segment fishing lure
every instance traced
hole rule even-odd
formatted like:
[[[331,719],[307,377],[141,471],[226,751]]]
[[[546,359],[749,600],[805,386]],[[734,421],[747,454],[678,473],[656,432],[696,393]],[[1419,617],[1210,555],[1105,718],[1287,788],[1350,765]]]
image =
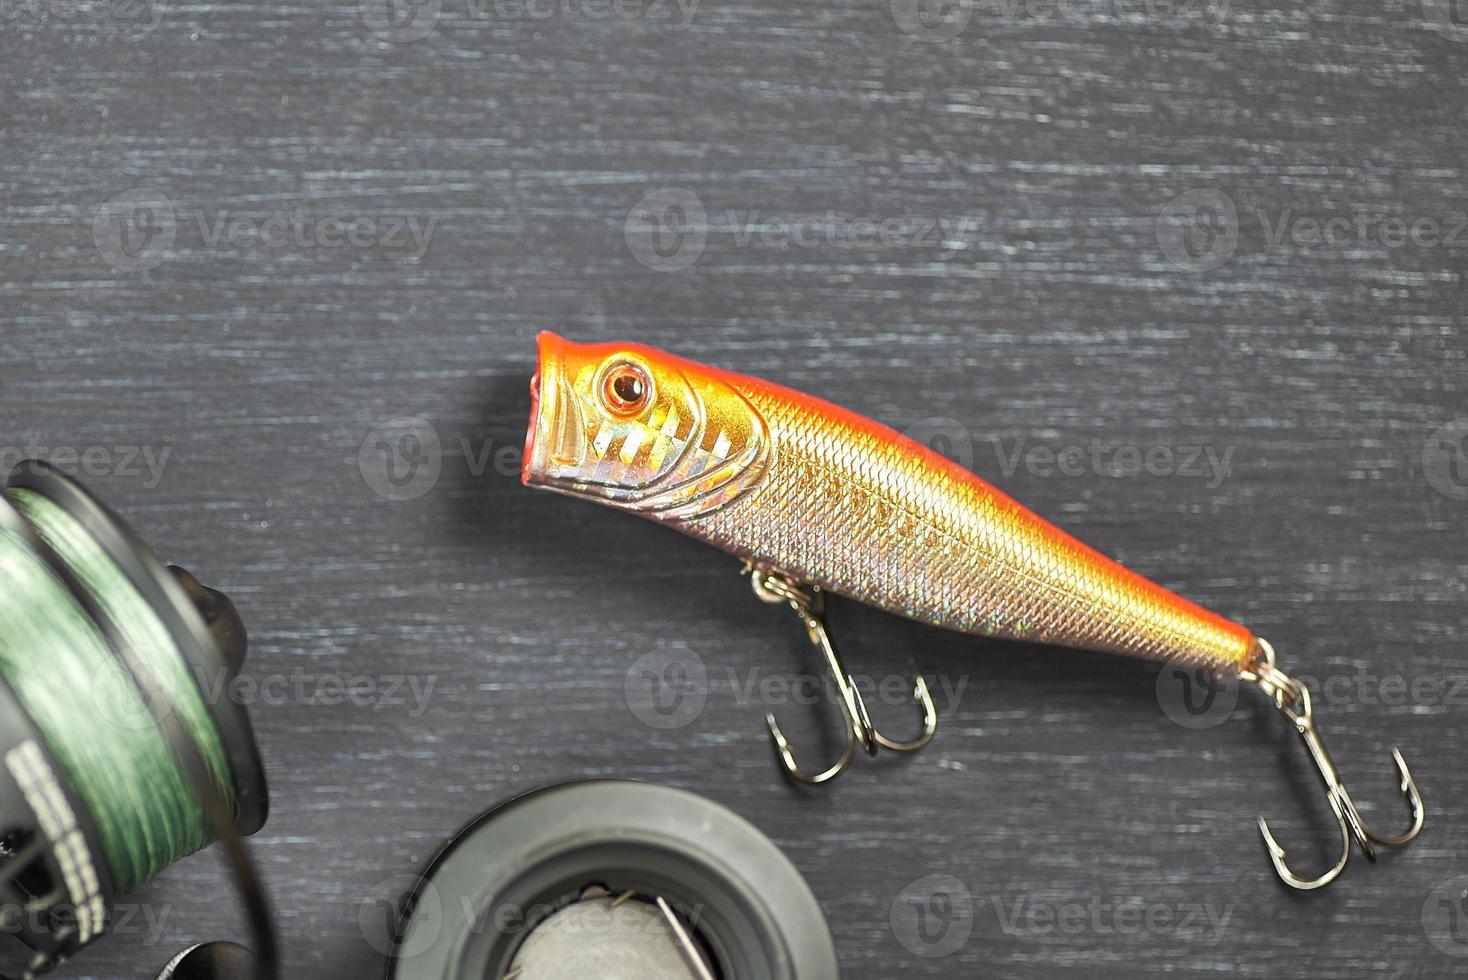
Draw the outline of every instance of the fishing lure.
[[[916,751],[933,738],[938,718],[926,681],[917,674],[913,693],[925,712],[923,734],[913,742],[892,740],[874,728],[854,680],[843,666],[823,622],[823,593],[834,593],[933,625],[974,634],[1115,653],[1209,671],[1256,685],[1294,726],[1318,768],[1342,836],[1342,856],[1318,878],[1299,878],[1287,866],[1284,852],[1262,817],[1258,823],[1279,877],[1298,890],[1323,887],[1342,873],[1356,844],[1374,862],[1376,846],[1403,847],[1420,833],[1426,817],[1420,794],[1400,751],[1393,751],[1402,793],[1412,809],[1413,825],[1401,836],[1383,836],[1366,824],[1341,781],[1316,729],[1309,690],[1277,667],[1272,646],[1246,628],[1180,597],[1091,549],[942,455],[874,421],[809,395],[629,343],[582,345],[542,332],[522,474],[524,484],[601,502],[664,524],[743,559],[758,598],[794,609],[833,675],[849,725],[845,755],[815,774],[802,768],[772,714],[765,717],[787,773],[805,784],[826,782],[845,770],[858,750]]]

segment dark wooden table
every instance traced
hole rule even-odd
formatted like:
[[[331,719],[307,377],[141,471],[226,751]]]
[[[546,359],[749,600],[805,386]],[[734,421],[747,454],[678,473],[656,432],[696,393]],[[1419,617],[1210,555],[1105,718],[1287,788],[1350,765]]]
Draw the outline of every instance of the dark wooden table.
[[[1448,0],[1335,0],[1276,9],[1260,0],[977,0],[955,4],[474,0],[404,5],[11,1],[0,47],[0,447],[60,457],[157,545],[236,599],[252,628],[252,712],[270,769],[275,811],[256,848],[279,910],[292,978],[379,976],[377,899],[421,867],[439,841],[496,800],[561,779],[617,775],[689,788],[733,807],[771,835],[805,874],[828,914],[847,977],[1448,977],[1468,968],[1465,598],[1467,501],[1468,11]],[[854,671],[881,680],[917,654],[938,687],[942,729],[927,752],[862,764],[823,792],[797,792],[779,776],[759,716],[772,706],[812,754],[835,747],[835,710],[788,702],[779,684],[817,667],[791,617],[757,603],[730,558],[626,516],[520,487],[517,472],[537,330],[586,339],[634,338],[811,391],[922,435],[1090,544],[1274,639],[1288,668],[1314,679],[1323,728],[1368,820],[1390,830],[1402,823],[1389,749],[1403,747],[1430,807],[1423,838],[1311,896],[1275,882],[1253,820],[1266,813],[1300,865],[1327,863],[1336,839],[1317,779],[1288,726],[1251,690],[1196,715],[1183,709],[1181,683],[1140,662],[948,635],[842,602],[832,616]],[[241,933],[216,858],[189,859],[137,895],[133,922],[59,974],[150,979],[177,946]],[[681,728],[648,725],[648,684],[692,671]],[[880,704],[888,728],[916,724],[906,704]]]

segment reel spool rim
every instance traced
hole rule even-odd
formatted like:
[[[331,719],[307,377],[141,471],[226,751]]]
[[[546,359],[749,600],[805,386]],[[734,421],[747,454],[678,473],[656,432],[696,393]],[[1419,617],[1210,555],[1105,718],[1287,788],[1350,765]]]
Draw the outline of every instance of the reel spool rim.
[[[494,927],[449,915],[464,906],[482,910],[486,922],[503,898],[530,874],[566,860],[587,862],[586,853],[602,847],[610,857],[632,848],[664,852],[671,868],[684,861],[705,880],[687,888],[720,888],[722,893],[697,897],[746,903],[759,940],[776,954],[771,980],[834,980],[840,975],[834,944],[823,910],[807,882],[782,850],[751,822],[721,804],[686,790],[633,780],[593,778],[553,784],[515,796],[481,814],[443,845],[421,874],[395,930],[395,947],[413,941],[410,932],[425,890],[437,888],[444,913],[443,930],[428,949],[403,959],[394,951],[387,963],[387,980],[469,980],[500,964],[495,960],[485,963],[478,939]],[[496,829],[507,817],[524,818],[538,839],[517,841],[509,849]],[[516,939],[498,944],[509,949],[505,967],[535,926]],[[693,925],[715,947],[721,945],[704,920]],[[720,972],[729,980],[730,963],[723,961]],[[616,873],[612,866],[591,873]],[[677,877],[663,868],[658,876]],[[487,951],[497,958],[502,948]]]
[[[226,656],[217,646],[201,615],[179,583],[131,527],[71,477],[42,460],[26,460],[13,467],[4,486],[33,491],[50,500],[79,522],[154,609],[183,657],[224,748],[236,794],[238,810],[233,826],[241,836],[251,836],[264,827],[270,809],[264,766],[247,711],[227,695],[212,700],[202,681],[216,671],[230,672]]]

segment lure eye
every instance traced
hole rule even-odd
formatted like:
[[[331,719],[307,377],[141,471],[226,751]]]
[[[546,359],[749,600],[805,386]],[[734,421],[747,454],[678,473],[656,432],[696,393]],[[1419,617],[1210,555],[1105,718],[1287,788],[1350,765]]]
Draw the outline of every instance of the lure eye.
[[[642,410],[649,401],[652,387],[648,374],[641,366],[622,361],[606,371],[602,384],[603,400],[611,411],[620,415],[632,415]]]

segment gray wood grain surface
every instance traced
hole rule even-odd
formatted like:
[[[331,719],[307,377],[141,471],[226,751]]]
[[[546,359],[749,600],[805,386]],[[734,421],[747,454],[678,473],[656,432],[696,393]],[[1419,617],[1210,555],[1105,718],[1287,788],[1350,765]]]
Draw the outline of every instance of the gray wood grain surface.
[[[540,0],[190,4],[166,0],[5,0],[0,49],[0,447],[61,458],[157,545],[235,598],[253,631],[251,711],[270,770],[275,811],[256,848],[279,910],[292,978],[380,976],[378,897],[423,865],[439,841],[487,806],[526,789],[581,776],[633,777],[697,790],[742,812],[783,846],[824,904],[847,977],[1451,977],[1468,966],[1465,596],[1468,190],[1468,10],[1453,0],[1329,0],[1277,9],[1259,0],[962,0],[956,3]],[[759,716],[773,707],[810,753],[834,749],[834,710],[790,702],[781,685],[816,666],[791,617],[757,603],[731,559],[626,516],[520,487],[517,475],[536,331],[586,339],[633,338],[810,391],[924,435],[1091,545],[1274,639],[1287,666],[1316,681],[1323,728],[1369,820],[1393,829],[1403,818],[1388,753],[1403,747],[1430,806],[1421,841],[1306,897],[1276,884],[1252,821],[1267,813],[1299,863],[1327,861],[1334,834],[1317,780],[1289,729],[1253,692],[1220,691],[1201,715],[1183,709],[1181,681],[1129,660],[950,636],[844,603],[832,615],[854,670],[874,679],[899,676],[915,654],[940,688],[941,734],[920,756],[862,764],[824,792],[797,792],[779,777]],[[215,857],[186,860],[139,894],[132,923],[60,972],[67,977],[149,978],[182,943],[241,934]],[[915,725],[907,705],[881,703],[886,726]]]

